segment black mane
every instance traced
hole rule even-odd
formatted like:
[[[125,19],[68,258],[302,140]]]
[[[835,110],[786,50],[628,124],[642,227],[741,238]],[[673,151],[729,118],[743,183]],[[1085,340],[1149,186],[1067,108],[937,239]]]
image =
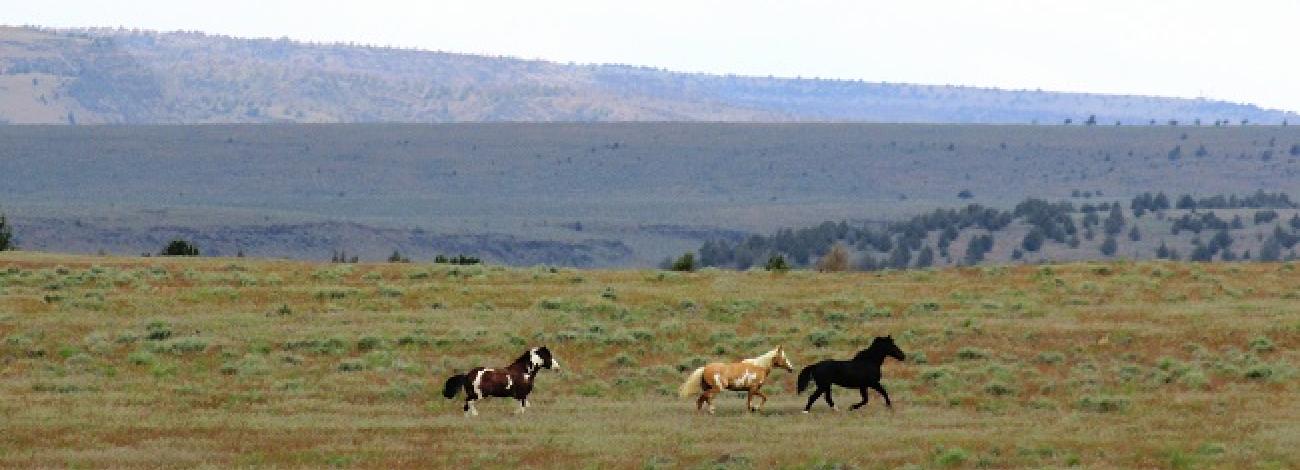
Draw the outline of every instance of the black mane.
[[[883,358],[885,354],[886,338],[876,337],[870,345],[865,349],[860,351],[853,357],[852,361],[859,361]]]

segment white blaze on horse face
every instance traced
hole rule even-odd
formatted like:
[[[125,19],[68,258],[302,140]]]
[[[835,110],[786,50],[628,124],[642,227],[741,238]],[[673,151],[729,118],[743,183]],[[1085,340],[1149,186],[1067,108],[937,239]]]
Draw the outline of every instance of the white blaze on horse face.
[[[530,361],[532,365],[534,370],[541,368],[546,362],[537,354],[538,348],[533,348],[529,350],[530,357]]]

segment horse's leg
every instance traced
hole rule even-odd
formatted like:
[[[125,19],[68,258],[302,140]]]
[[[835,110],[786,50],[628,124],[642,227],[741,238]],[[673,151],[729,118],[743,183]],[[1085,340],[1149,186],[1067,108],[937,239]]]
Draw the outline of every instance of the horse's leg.
[[[747,396],[746,405],[748,410],[752,412],[755,410],[752,404],[752,401],[755,394],[754,390],[752,388],[747,390]]]
[[[886,402],[886,406],[892,411],[892,403],[890,400],[889,396],[884,388],[880,383],[877,383],[870,386],[878,391],[882,396]]]
[[[808,413],[813,405],[823,392],[822,388],[818,387],[813,393],[808,400],[804,409],[804,413]]]
[[[861,395],[862,401],[858,403],[851,406],[851,410],[856,410],[868,403],[868,393],[867,388],[868,387],[864,386],[859,389]]]
[[[825,396],[825,400],[832,410],[838,411],[833,401],[832,394],[833,385],[831,385],[826,388]]]
[[[758,396],[762,400],[759,405],[754,411],[758,411],[764,407],[768,398],[765,394],[760,391],[762,390],[755,389],[752,393]]]
[[[465,407],[467,417],[468,416],[476,416],[479,414],[476,408],[475,403],[477,400],[472,399],[467,401]]]
[[[713,402],[714,397],[719,393],[721,389],[712,389],[703,393],[708,406],[708,413],[713,414],[715,413],[715,406]]]
[[[526,399],[521,398],[517,401],[519,401],[519,407],[516,411],[517,414],[521,414],[525,412],[526,410]]]
[[[697,412],[702,410],[703,405],[706,401],[706,397],[705,393],[701,393],[699,397],[697,399]]]

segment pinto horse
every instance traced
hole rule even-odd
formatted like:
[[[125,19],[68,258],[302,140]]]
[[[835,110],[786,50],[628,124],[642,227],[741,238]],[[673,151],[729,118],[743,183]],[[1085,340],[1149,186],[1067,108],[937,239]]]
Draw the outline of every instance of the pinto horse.
[[[851,409],[855,410],[867,404],[868,398],[867,388],[873,388],[883,396],[887,407],[892,408],[892,404],[886,391],[880,383],[882,363],[886,357],[892,357],[900,361],[905,360],[905,354],[899,349],[890,336],[875,338],[868,348],[859,352],[850,361],[834,360],[825,360],[806,367],[799,374],[797,380],[797,392],[802,393],[811,382],[816,382],[817,388],[805,406],[804,413],[808,413],[810,409],[820,395],[824,394],[826,403],[834,410],[838,410],[835,406],[831,395],[832,385],[858,389],[862,399],[859,403],[852,405]]]
[[[747,406],[750,411],[758,411],[767,400],[767,396],[759,391],[773,368],[778,367],[793,372],[794,368],[786,356],[782,347],[777,348],[757,357],[748,359],[735,363],[711,363],[695,370],[679,388],[679,395],[683,398],[696,394],[701,394],[697,400],[697,412],[707,402],[709,414],[714,413],[715,409],[712,398],[723,390],[747,391]],[[756,408],[752,402],[754,396],[760,397],[762,401]]]
[[[505,368],[497,369],[477,367],[464,374],[454,375],[445,382],[443,396],[451,400],[463,389],[466,395],[464,409],[466,416],[477,416],[478,412],[475,406],[476,401],[490,397],[500,397],[513,398],[519,401],[518,413],[524,412],[528,406],[528,396],[533,388],[537,373],[542,369],[559,369],[559,363],[554,358],[548,348],[544,346],[533,348],[525,352],[511,364]]]

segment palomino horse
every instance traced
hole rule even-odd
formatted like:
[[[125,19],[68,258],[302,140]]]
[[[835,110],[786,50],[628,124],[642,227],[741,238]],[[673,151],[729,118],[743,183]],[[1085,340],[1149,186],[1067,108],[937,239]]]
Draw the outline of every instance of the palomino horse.
[[[750,411],[757,411],[768,399],[760,390],[774,366],[793,372],[794,368],[786,356],[782,347],[777,348],[757,357],[748,359],[735,363],[711,363],[695,370],[679,388],[679,395],[684,398],[698,393],[697,412],[707,402],[710,415],[715,412],[713,397],[723,390],[747,391],[747,406]],[[751,401],[755,395],[763,399],[759,406],[755,407]]]
[[[892,403],[885,389],[880,383],[882,363],[886,357],[892,357],[900,361],[905,360],[905,355],[889,336],[875,338],[868,348],[859,352],[850,361],[834,360],[825,360],[806,367],[799,374],[797,380],[797,392],[802,393],[808,386],[810,382],[815,382],[817,388],[805,406],[804,413],[808,413],[815,401],[824,394],[826,402],[833,410],[837,410],[831,395],[833,385],[856,389],[860,391],[861,401],[850,408],[855,410],[867,404],[868,398],[867,388],[873,388],[881,394],[888,406],[892,411]]]
[[[467,394],[464,409],[466,416],[478,416],[475,401],[489,397],[502,397],[513,398],[519,401],[518,413],[524,412],[528,406],[528,396],[532,390],[537,373],[542,369],[559,369],[559,365],[547,348],[543,346],[533,348],[525,352],[510,365],[501,369],[485,368],[481,367],[472,369],[467,373],[453,376],[446,381],[443,394],[448,399],[454,398],[462,389]]]

